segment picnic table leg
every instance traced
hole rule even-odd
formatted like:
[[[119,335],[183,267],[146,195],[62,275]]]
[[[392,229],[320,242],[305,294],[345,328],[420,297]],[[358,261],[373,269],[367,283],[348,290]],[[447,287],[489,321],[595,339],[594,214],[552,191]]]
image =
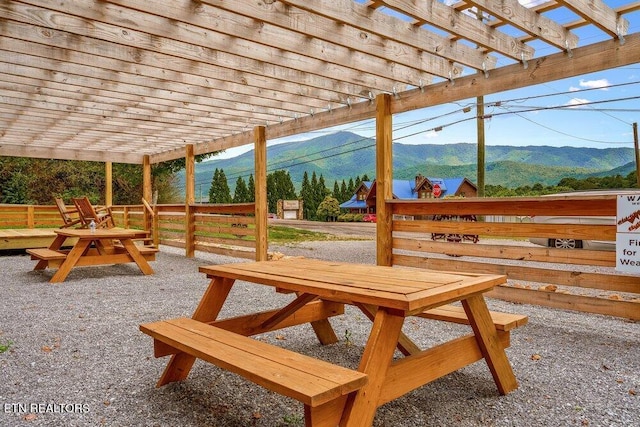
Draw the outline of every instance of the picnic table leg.
[[[56,272],[50,280],[50,283],[54,283],[63,282],[66,278],[72,269],[77,263],[80,258],[84,253],[92,241],[80,239],[73,247],[65,259]]]
[[[368,383],[356,393],[354,398],[349,398],[340,423],[340,427],[371,426],[377,409],[381,391],[386,379],[386,374],[393,357],[404,320],[404,315],[384,309],[377,309],[373,325],[358,370],[368,375]]]
[[[66,237],[61,235],[56,235],[56,238],[53,240],[48,249],[57,251],[58,250],[62,247],[62,245],[66,239]],[[36,265],[33,270],[43,270],[48,267],[49,262],[46,260],[40,260]]]
[[[133,259],[143,273],[143,274],[148,275],[155,273],[152,268],[141,254],[134,242],[130,239],[120,239],[120,241],[128,253]]]
[[[217,317],[232,287],[235,280],[219,277],[215,277],[211,281],[192,317],[194,319],[205,323],[214,321]],[[160,387],[172,382],[184,380],[188,375],[195,361],[195,357],[185,353],[180,352],[171,356],[167,366],[156,386]]]
[[[319,341],[323,345],[327,345],[337,343],[338,339],[332,326],[328,319],[322,319],[310,323]]]
[[[461,301],[475,335],[476,340],[485,359],[500,393],[504,395],[514,390],[518,387],[517,381],[514,374],[505,352],[498,339],[496,329],[492,321],[485,301],[483,295],[476,295]]]
[[[398,350],[404,355],[407,356],[421,352],[421,350],[404,332],[400,332],[397,345]],[[376,311],[378,307],[371,305],[359,304],[358,306],[363,313],[372,321],[374,321]]]

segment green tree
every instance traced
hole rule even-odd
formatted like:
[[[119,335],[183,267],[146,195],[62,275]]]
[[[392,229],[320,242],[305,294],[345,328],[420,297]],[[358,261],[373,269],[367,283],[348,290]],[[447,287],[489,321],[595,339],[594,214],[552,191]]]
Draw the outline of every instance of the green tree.
[[[105,164],[100,162],[42,159],[11,157],[0,157],[0,202],[8,203],[6,193],[11,192],[12,203],[51,204],[53,197],[62,197],[68,204],[71,197],[87,196],[95,204],[105,204]],[[113,204],[140,204],[143,188],[143,174],[141,165],[114,163],[113,168]],[[152,187],[159,203],[172,203],[181,201],[181,197],[177,189],[175,173],[184,167],[185,159],[155,164],[151,167]],[[4,184],[18,179],[27,189],[26,193],[19,192],[15,181],[9,186]],[[197,162],[216,153],[196,156]]]
[[[354,185],[354,190],[358,188],[362,182],[362,181],[359,175],[355,178]]]
[[[216,168],[213,175],[211,185],[209,192],[209,203],[231,203],[232,199],[231,198],[230,191],[224,171],[221,169]]]
[[[267,197],[269,209],[269,212],[277,212],[277,201],[281,199],[284,200],[292,200],[297,199],[297,197],[294,186],[288,171],[278,170],[271,173],[267,176]]]
[[[233,203],[244,203],[249,202],[249,194],[247,186],[244,180],[240,175],[237,180],[233,199]]]
[[[339,185],[337,180],[334,180],[333,190],[332,193],[333,197],[339,200],[341,198],[340,189]]]
[[[317,215],[316,211],[322,199],[318,199],[318,194],[317,190],[318,186],[318,180],[315,171],[313,171],[309,186],[310,188],[309,193],[305,199],[304,205],[308,208],[309,216],[306,218],[310,220],[317,220]]]
[[[303,215],[304,219],[310,220],[314,216],[314,212],[310,209],[311,203],[312,205],[313,192],[309,178],[306,170],[303,175],[303,178],[301,186],[300,197],[303,201]]]
[[[319,205],[316,212],[317,218],[321,220],[328,221],[335,221],[340,213],[339,203],[338,200],[331,196],[326,196],[323,200]]]
[[[347,186],[344,179],[343,178],[340,190],[341,198],[340,196],[339,201],[342,203],[350,199],[354,192],[350,193],[349,192]]]
[[[350,195],[353,195],[355,191],[356,187],[352,177],[351,179],[350,177],[348,184],[347,191]]]
[[[255,202],[255,185],[254,181],[253,174],[250,174],[248,182],[248,202]]]

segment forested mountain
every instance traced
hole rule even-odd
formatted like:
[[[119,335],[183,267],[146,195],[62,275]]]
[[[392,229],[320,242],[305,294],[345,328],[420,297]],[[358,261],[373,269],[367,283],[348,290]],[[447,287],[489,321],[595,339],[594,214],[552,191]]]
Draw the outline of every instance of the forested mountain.
[[[632,148],[607,148],[603,149],[567,147],[535,146],[486,146],[487,171],[485,180],[487,184],[500,185],[511,188],[538,183],[552,186],[565,177],[583,178],[594,175],[600,176],[619,173],[624,176],[633,170],[634,154]],[[323,175],[329,186],[335,181],[366,174],[375,177],[375,141],[349,132],[340,132],[304,141],[286,143],[267,147],[268,171],[283,169],[289,172],[296,188],[299,188],[305,171]],[[476,145],[470,143],[409,145],[394,142],[394,177],[398,179],[410,179],[419,173],[427,176],[450,177],[464,176],[474,181],[476,177]],[[196,165],[196,182],[203,192],[207,193],[215,168],[223,169],[231,186],[240,175],[246,179],[253,171],[254,155],[251,151],[234,158],[206,161]],[[182,185],[184,176],[182,172],[180,177]]]

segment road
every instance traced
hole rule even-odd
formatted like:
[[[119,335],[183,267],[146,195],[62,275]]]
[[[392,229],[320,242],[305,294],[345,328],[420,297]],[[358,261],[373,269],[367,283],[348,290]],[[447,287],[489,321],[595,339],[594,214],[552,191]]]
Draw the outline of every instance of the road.
[[[374,239],[376,234],[376,226],[374,223],[358,222],[328,222],[282,219],[269,219],[268,222],[273,225],[289,227],[329,234],[338,236],[342,236]]]

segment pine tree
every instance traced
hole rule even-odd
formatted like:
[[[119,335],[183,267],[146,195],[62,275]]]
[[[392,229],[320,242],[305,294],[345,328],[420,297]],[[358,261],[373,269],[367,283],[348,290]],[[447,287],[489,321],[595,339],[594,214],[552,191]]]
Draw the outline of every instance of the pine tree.
[[[363,182],[370,181],[370,180],[367,174],[364,174],[362,177],[361,182]]]
[[[350,177],[347,189],[349,194],[352,195],[354,194],[356,188],[352,177],[351,179]]]
[[[224,171],[222,169],[218,170],[216,167],[213,177],[211,187],[209,191],[209,203],[231,203],[232,199],[230,193],[230,191]]]
[[[317,217],[316,211],[318,206],[320,202],[317,198],[317,194],[316,190],[318,186],[318,180],[315,171],[312,171],[312,177],[310,183],[310,190],[308,199],[305,199],[305,204],[308,208],[309,214],[310,215],[306,218],[310,220],[315,220]]]
[[[318,205],[322,202],[329,192],[326,186],[324,178],[322,174],[320,174],[317,187],[315,188],[316,198]]]
[[[220,173],[218,168],[216,168],[213,175],[209,191],[209,203],[215,203],[216,193],[217,195],[218,190],[217,188],[219,180],[219,173]]]
[[[303,201],[303,215],[304,219],[311,219],[312,213],[309,207],[311,204],[311,199],[313,195],[307,171],[304,171],[303,178],[301,186],[300,197]]]
[[[332,193],[333,197],[339,200],[341,199],[340,190],[337,180],[334,180],[334,184]]]
[[[255,185],[253,175],[251,174],[248,181],[248,202],[255,202]]]
[[[338,199],[341,203],[346,201],[350,199],[353,194],[354,193],[349,193],[348,189],[344,180],[343,178],[340,190],[341,198]]]
[[[236,184],[235,190],[234,192],[233,203],[244,203],[249,202],[249,195],[247,187],[242,177],[238,177]]]

